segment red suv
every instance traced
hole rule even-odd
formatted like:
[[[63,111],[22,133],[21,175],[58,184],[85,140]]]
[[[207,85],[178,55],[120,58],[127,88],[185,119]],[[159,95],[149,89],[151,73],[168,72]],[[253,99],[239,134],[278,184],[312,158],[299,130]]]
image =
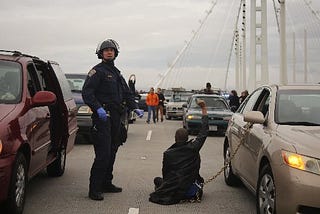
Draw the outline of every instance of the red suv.
[[[5,207],[12,213],[22,213],[24,205],[27,180],[41,171],[46,168],[48,176],[60,176],[64,173],[66,160],[66,155],[73,147],[77,130],[76,113],[77,109],[74,101],[67,81],[64,74],[56,62],[42,60],[37,57],[26,55],[16,51],[6,51],[0,50],[0,188],[0,202],[5,202]]]

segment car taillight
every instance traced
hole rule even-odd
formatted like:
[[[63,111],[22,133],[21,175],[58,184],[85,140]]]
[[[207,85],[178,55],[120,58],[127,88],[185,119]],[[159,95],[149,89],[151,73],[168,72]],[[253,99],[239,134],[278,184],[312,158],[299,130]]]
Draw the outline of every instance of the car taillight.
[[[0,139],[0,154],[1,154],[3,146],[2,145],[2,141]]]
[[[80,113],[85,114],[92,114],[91,108],[89,106],[85,105],[80,107],[79,106],[78,113],[82,114]]]

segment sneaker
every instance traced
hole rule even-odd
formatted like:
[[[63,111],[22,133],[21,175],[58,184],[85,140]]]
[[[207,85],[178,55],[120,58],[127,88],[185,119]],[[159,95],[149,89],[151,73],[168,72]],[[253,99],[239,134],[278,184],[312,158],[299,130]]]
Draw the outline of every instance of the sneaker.
[[[104,198],[101,192],[97,192],[89,191],[89,194],[88,195],[90,199],[94,200],[98,200],[99,201],[104,200]]]
[[[120,187],[118,187],[113,184],[109,184],[104,186],[103,191],[105,193],[115,193],[122,192],[122,188]]]

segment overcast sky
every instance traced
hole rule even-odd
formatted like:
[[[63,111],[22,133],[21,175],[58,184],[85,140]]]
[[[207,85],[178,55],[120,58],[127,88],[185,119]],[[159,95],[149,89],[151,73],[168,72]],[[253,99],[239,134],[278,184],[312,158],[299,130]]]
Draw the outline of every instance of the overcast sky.
[[[0,49],[19,50],[25,53],[39,56],[44,59],[57,60],[65,73],[73,72],[87,73],[93,66],[99,62],[95,54],[95,50],[98,43],[105,38],[112,38],[120,44],[120,54],[116,61],[117,66],[127,79],[131,73],[137,75],[137,89],[145,89],[155,85],[168,68],[178,53],[192,36],[192,31],[197,29],[212,4],[212,0],[112,0],[70,0],[66,1],[32,0],[8,1],[0,0],[0,24],[1,28],[0,41]],[[177,70],[173,79],[179,79],[174,84],[188,88],[203,87],[208,80],[218,87],[222,87],[232,38],[232,34],[239,4],[239,0],[216,0],[217,3],[194,43],[194,49],[176,66],[189,67],[187,71]],[[313,24],[319,25],[319,20],[308,18],[306,12],[299,18],[301,6],[308,10],[303,0],[289,0],[288,7],[293,15],[288,15],[292,24],[288,24],[301,34],[301,28],[311,22],[311,29],[315,28]],[[268,8],[270,16],[268,20],[270,39],[270,48],[277,46],[279,39],[274,16],[272,1],[268,1]],[[315,31],[309,35],[315,37],[312,46],[318,48],[310,50],[311,55],[310,60],[320,62],[318,53],[319,45],[319,31]],[[232,88],[234,84],[234,71],[232,63],[229,75],[228,86]],[[270,61],[275,65],[268,68],[277,70],[277,55],[269,54]],[[320,1],[313,0],[312,6],[317,12],[320,8]],[[313,71],[312,78],[320,81],[317,71]],[[249,23],[248,19],[247,33],[249,34]],[[301,41],[298,46],[301,50]],[[212,71],[207,73],[209,67]],[[293,29],[288,27],[289,32]],[[310,70],[314,70],[310,65]],[[249,5],[247,10],[249,14]]]

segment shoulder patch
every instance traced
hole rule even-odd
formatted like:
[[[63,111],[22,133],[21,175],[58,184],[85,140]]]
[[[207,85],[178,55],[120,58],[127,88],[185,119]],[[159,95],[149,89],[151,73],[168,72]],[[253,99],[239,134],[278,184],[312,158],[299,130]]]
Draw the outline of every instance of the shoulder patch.
[[[91,77],[96,73],[96,70],[92,69],[88,72],[88,76]]]

